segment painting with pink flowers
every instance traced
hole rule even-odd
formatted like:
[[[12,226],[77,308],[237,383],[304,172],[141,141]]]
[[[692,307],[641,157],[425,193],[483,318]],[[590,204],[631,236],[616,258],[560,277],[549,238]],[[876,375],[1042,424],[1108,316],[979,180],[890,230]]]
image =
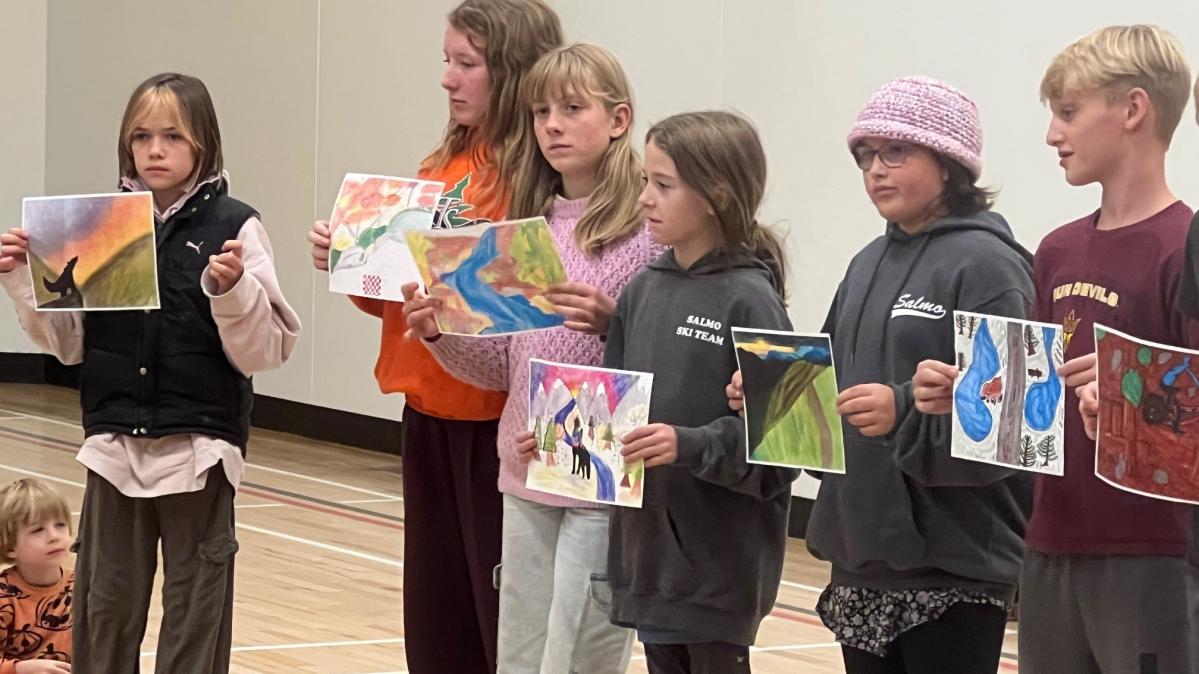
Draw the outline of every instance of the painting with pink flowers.
[[[329,223],[331,238],[329,265],[329,287],[331,291],[344,294],[390,300],[402,300],[401,287],[407,283],[420,281],[420,274],[409,249],[405,233],[411,230],[427,230],[432,227],[435,209],[445,185],[439,182],[350,173],[344,177]]]

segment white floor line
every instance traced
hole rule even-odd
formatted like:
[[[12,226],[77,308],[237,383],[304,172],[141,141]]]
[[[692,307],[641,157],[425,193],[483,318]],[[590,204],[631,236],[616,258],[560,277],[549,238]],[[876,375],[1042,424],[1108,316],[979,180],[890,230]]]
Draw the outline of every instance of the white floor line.
[[[791,651],[810,650],[836,647],[840,646],[839,642],[823,642],[819,643],[764,647],[750,646],[750,653],[782,652]],[[644,660],[646,656],[644,654],[632,656],[631,660]]]
[[[300,544],[361,559],[399,568],[403,568],[403,562],[396,559],[374,555],[335,545],[324,543],[301,537],[241,523],[237,523],[237,528],[278,538]]]
[[[308,546],[398,568],[403,568],[403,561],[362,552],[344,547],[320,542],[305,538],[241,523],[236,523],[238,528]],[[39,478],[45,480],[82,489],[86,485],[78,482],[63,479],[41,473],[4,464],[0,464],[0,469]]]
[[[54,418],[20,412],[21,411],[0,408],[0,414],[10,414],[15,415],[23,419],[29,419],[42,421],[80,430],[82,426],[77,422],[67,422]]]
[[[343,500],[337,502],[342,505],[365,504],[380,503],[401,502],[403,501],[402,497],[391,497],[387,498],[366,499],[348,500]]]
[[[822,588],[784,580],[780,582],[782,586],[818,593],[822,593],[825,589],[823,588]]]
[[[245,652],[278,651],[304,649],[346,647],[400,644],[405,643],[403,638],[367,640],[300,643],[233,647],[230,651],[234,653]],[[156,656],[156,651],[147,651],[140,654],[143,658]]]
[[[235,505],[235,509],[249,509],[272,508],[287,507],[288,504],[274,503],[269,503],[267,504],[253,504]]]
[[[76,487],[82,489],[87,486],[83,483],[64,479],[38,472],[12,466],[4,464],[0,464],[1,469],[38,478],[50,482]]]
[[[403,501],[402,496],[367,489],[303,474],[252,463],[246,463],[247,467],[339,488],[376,497],[386,501]],[[18,411],[0,407],[0,414],[11,415],[18,419],[30,419],[52,423],[76,429],[80,428],[79,424],[43,416],[23,413]]]
[[[810,650],[815,649],[835,647],[840,646],[839,642],[826,642],[807,644],[781,646],[759,647],[751,647],[751,652],[766,652],[789,651]]]
[[[385,500],[403,500],[401,496],[375,491],[324,479],[284,470],[265,466],[258,464],[246,463],[247,467],[296,478],[360,493],[382,498]]]

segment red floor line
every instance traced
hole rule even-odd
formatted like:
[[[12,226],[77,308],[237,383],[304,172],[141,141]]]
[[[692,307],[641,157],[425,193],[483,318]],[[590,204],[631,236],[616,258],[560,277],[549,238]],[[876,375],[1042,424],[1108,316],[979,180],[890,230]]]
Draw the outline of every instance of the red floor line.
[[[382,521],[368,517],[336,510],[298,500],[290,499],[254,489],[243,485],[239,492],[267,500],[340,517],[351,520],[368,523],[395,530],[403,531],[403,524]],[[0,430],[0,437],[59,451],[64,451],[63,447],[38,439],[23,436]]]
[[[15,441],[34,444],[46,448],[62,452],[71,450],[57,444],[53,444],[37,438],[32,438],[10,432],[0,428],[0,436]]]
[[[283,504],[290,505],[304,509],[337,516],[356,521],[368,523],[396,530],[403,531],[403,524],[383,521],[366,516],[345,512],[298,500],[288,498],[265,492],[249,487],[243,486],[239,491],[244,494]]]

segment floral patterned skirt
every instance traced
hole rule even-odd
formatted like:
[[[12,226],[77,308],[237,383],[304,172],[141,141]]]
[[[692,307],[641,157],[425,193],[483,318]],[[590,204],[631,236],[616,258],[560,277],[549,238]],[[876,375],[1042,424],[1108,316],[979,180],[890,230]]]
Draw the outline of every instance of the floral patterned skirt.
[[[816,609],[823,622],[834,634],[839,643],[885,657],[888,646],[903,633],[924,623],[936,620],[953,605],[962,602],[994,606],[1007,612],[1010,606],[1003,600],[980,591],[947,589],[878,590],[837,585],[830,585],[820,596]]]

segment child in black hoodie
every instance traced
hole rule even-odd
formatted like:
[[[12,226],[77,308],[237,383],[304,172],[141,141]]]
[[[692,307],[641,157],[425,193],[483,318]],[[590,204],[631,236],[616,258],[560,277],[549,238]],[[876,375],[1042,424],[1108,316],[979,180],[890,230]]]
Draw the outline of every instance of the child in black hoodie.
[[[845,422],[846,474],[824,476],[808,529],[808,547],[816,557],[832,562],[831,582],[817,604],[819,614],[841,643],[848,674],[904,672],[908,674],[993,674],[998,667],[1007,613],[1018,581],[1032,478],[1009,469],[951,458],[948,418],[915,410],[912,379],[921,360],[954,361],[953,311],[962,310],[1023,319],[1032,303],[1031,255],[1015,241],[1006,220],[990,211],[992,194],[976,185],[980,172],[981,133],[976,105],[959,91],[937,80],[910,76],[887,83],[871,97],[847,140],[873,204],[887,221],[886,230],[854,257],[836,294],[824,331],[831,333],[840,388],[838,410]]]
[[[634,278],[619,297],[607,339],[604,366],[656,374],[649,425],[632,431],[622,441],[626,461],[645,460],[646,473],[643,509],[617,508],[611,519],[608,570],[613,596],[612,621],[638,629],[651,674],[702,673],[737,674],[750,671],[748,648],[754,643],[760,622],[772,609],[781,576],[791,485],[798,471],[747,464],[743,421],[728,408],[723,389],[736,367],[730,327],[790,330],[783,302],[783,262],[779,243],[754,220],[765,187],[766,161],[757,133],[747,120],[725,111],[680,114],[656,124],[648,133],[645,160],[646,186],[640,198],[649,231],[656,242],[673,247]]]

